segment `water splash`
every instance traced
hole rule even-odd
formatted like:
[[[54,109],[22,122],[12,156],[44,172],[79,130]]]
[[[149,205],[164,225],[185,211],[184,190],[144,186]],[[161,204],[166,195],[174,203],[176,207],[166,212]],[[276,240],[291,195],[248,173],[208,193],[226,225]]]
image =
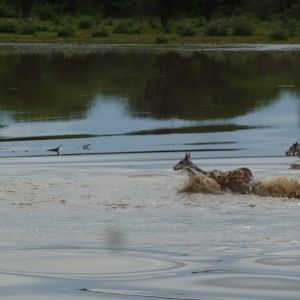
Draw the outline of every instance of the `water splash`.
[[[279,177],[273,177],[269,178],[264,178],[260,180],[252,182],[252,189],[251,194],[267,197],[272,197],[293,198],[300,199],[300,182],[297,178]],[[215,180],[204,175],[196,175],[198,176],[189,177],[188,180],[182,188],[177,192],[194,193],[217,194],[221,193],[221,187]]]
[[[275,178],[270,178],[262,179],[258,184],[254,185],[253,186],[253,194],[255,194],[261,196],[278,197],[289,198],[293,198],[300,199],[300,182],[297,178],[279,177],[273,177]]]
[[[221,193],[221,187],[215,180],[204,175],[199,175],[190,177],[189,178],[185,185],[178,191],[180,192],[195,193],[197,193],[216,194]]]

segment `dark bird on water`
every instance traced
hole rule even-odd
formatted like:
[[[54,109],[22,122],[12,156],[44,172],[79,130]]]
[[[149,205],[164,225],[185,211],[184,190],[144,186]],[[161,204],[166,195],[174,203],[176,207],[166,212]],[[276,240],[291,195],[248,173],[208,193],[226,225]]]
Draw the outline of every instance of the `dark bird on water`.
[[[84,144],[82,147],[83,150],[90,150],[90,144]]]
[[[60,150],[60,149],[62,145],[59,146],[55,148],[46,149],[48,150],[46,151],[56,152],[59,156]]]

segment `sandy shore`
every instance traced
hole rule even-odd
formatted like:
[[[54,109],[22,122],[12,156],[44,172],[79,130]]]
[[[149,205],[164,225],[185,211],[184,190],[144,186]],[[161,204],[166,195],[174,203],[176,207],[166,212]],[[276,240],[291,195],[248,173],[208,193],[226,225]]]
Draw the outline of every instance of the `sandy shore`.
[[[234,51],[232,52],[241,51],[300,51],[300,44],[246,44],[248,43],[240,44],[193,44],[167,45],[163,46],[144,44],[94,44],[90,43],[86,44],[76,43],[36,43],[14,42],[0,42],[0,51],[3,53],[58,53],[81,53],[83,54],[112,51],[118,52],[129,51],[164,52],[172,51],[181,52],[191,52],[214,51]]]

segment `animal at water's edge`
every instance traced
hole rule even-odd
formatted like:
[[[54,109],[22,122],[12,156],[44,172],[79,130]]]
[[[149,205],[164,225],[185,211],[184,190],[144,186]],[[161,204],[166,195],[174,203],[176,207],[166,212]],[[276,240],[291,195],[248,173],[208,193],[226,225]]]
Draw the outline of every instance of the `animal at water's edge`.
[[[300,144],[296,141],[286,152],[286,156],[296,156],[300,157]],[[300,160],[298,160],[290,164],[290,167],[293,169],[300,169]]]
[[[286,156],[296,156],[300,157],[300,145],[297,141],[289,148],[290,149],[286,151]]]
[[[252,190],[253,186],[252,184],[253,176],[252,172],[247,168],[239,168],[234,170],[226,171],[215,170],[207,171],[203,170],[197,166],[192,162],[190,153],[186,153],[184,159],[180,160],[177,164],[174,165],[173,170],[183,170],[191,177],[199,175],[203,175],[210,178],[215,180],[220,186],[222,190],[228,189],[234,192],[245,194],[249,194]]]

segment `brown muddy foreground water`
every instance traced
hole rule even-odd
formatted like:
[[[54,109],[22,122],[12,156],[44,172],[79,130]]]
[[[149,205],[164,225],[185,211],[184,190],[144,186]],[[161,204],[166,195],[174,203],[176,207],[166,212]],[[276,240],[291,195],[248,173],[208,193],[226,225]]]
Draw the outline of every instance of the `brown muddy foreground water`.
[[[185,181],[184,176],[169,169],[170,158],[160,158],[160,166],[140,156],[141,161],[128,168],[127,154],[119,155],[103,155],[8,158],[2,160],[0,180],[0,199],[1,203],[0,218],[0,299],[10,300],[39,299],[112,299],[116,300],[131,299],[207,299],[237,300],[244,299],[262,299],[266,300],[299,299],[300,275],[300,203],[298,199],[276,198],[227,193],[211,194],[194,194],[176,193]],[[279,176],[299,177],[298,170],[288,169],[288,159],[284,157],[254,158],[210,158],[194,161],[206,168],[230,169],[240,165],[248,165],[256,177]]]

